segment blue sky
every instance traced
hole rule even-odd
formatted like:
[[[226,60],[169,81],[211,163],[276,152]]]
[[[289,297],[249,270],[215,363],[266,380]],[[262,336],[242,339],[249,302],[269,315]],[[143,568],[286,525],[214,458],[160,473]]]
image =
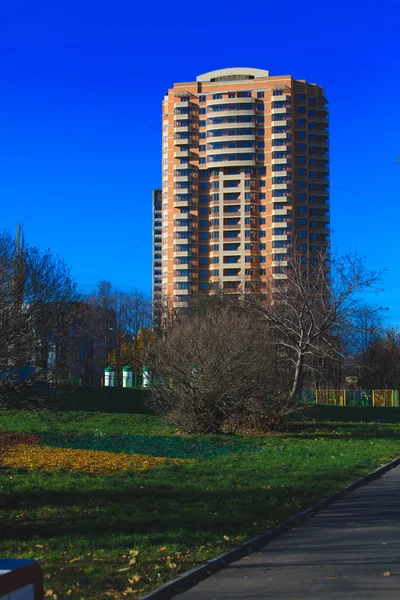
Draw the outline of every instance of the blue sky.
[[[334,239],[341,253],[355,251],[366,256],[370,269],[388,268],[379,302],[390,308],[390,322],[400,325],[399,271],[400,167],[395,161],[400,154],[400,47],[397,30],[400,19],[400,1],[329,2],[272,2],[256,0],[250,5],[240,2],[152,2],[137,8],[132,0],[107,3],[87,1],[34,2],[7,0],[0,9],[0,189],[1,209],[0,226],[14,231],[17,221],[23,222],[27,240],[62,256],[69,263],[82,291],[89,292],[101,277],[121,287],[138,287],[149,293],[151,288],[151,189],[160,185],[161,101],[166,90],[176,81],[190,81],[203,72],[223,67],[248,66],[267,69],[273,74],[289,74],[324,86],[329,101],[331,137],[331,210]]]

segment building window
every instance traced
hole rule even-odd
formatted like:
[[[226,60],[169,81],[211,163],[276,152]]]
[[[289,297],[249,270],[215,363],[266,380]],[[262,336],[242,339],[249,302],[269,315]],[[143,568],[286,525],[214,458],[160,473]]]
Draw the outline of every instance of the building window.
[[[206,164],[206,159],[205,157],[201,157],[199,160],[199,163],[202,164]]]
[[[307,135],[306,132],[307,131],[299,131],[297,135],[298,139],[305,139]]]
[[[297,144],[297,150],[300,151],[305,151],[306,149],[306,144],[302,143],[298,143],[300,144]]]
[[[265,147],[265,143],[262,141],[258,141],[257,144],[257,148],[263,148]]]
[[[302,239],[306,238],[307,236],[307,232],[303,231],[301,231],[298,233],[298,237]]]
[[[260,161],[264,161],[265,156],[264,156],[263,152],[262,154],[257,154],[257,160]]]
[[[307,220],[302,218],[303,219],[298,219],[298,226],[306,226],[307,224]]]
[[[298,171],[298,176],[307,176],[307,170],[303,168],[299,168]]]
[[[297,101],[300,102],[305,102],[306,98],[306,95],[304,94],[298,94],[297,97]]]
[[[232,92],[229,92],[228,94],[228,98],[235,98],[236,96],[236,94]]]
[[[264,123],[264,116],[257,116],[257,123]]]
[[[309,98],[308,100],[308,104],[311,105],[316,105],[316,98]]]
[[[205,95],[201,95],[199,98],[200,102],[204,102],[206,101],[206,97]]]
[[[204,232],[201,232],[199,237],[200,237],[201,240],[207,240],[208,238],[208,233]]]
[[[257,98],[264,98],[264,92],[257,92]]]
[[[213,97],[214,100],[218,99],[222,99],[222,94],[214,94]]]
[[[207,290],[208,288],[208,283],[204,283],[202,281],[199,285],[200,290]]]
[[[307,187],[307,183],[304,181],[300,181],[298,182],[298,186],[299,190],[301,188],[305,188]]]
[[[302,106],[298,106],[297,109],[297,113],[300,114],[305,114],[306,112],[306,108]]]
[[[278,96],[283,95],[283,91],[281,90],[274,90],[273,92],[273,96]]]
[[[264,193],[259,193],[258,195],[258,199],[261,200],[265,199],[266,198],[266,194]]]

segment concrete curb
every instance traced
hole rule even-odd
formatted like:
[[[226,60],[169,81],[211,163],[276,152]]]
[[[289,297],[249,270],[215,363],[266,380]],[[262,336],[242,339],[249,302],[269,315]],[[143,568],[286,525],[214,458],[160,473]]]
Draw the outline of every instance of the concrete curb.
[[[202,564],[198,567],[185,572],[179,577],[166,583],[148,594],[140,598],[140,600],[167,600],[197,584],[197,583],[252,552],[259,550],[268,543],[289,530],[317,512],[325,508],[330,504],[340,499],[353,490],[369,483],[400,464],[400,456],[392,461],[382,466],[331,495],[319,501],[310,507],[296,514],[283,523],[221,555]]]

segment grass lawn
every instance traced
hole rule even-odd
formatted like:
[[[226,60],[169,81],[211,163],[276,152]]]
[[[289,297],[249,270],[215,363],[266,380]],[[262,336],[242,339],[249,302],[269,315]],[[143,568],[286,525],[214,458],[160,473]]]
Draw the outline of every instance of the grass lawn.
[[[234,435],[184,437],[176,433],[174,428],[155,417],[145,415],[101,413],[30,413],[22,411],[0,411],[0,482],[0,556],[36,558],[44,570],[47,596],[60,599],[137,598],[183,571],[219,554],[282,521],[291,515],[400,454],[400,424],[329,423],[307,423],[288,434],[253,437]],[[6,445],[7,432],[35,433],[40,443],[32,436],[15,435],[14,446]],[[100,472],[91,472],[92,461],[97,461]],[[49,470],[45,470],[40,460],[48,461]]]

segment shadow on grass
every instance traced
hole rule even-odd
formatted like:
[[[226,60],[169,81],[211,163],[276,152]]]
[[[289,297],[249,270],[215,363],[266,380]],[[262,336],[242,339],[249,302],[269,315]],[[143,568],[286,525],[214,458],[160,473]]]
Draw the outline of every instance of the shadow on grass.
[[[94,489],[86,491],[29,491],[10,493],[7,498],[8,510],[16,513],[9,519],[4,518],[8,511],[3,509],[3,519],[0,535],[0,539],[28,540],[33,537],[50,538],[74,535],[96,538],[112,534],[134,535],[138,534],[161,540],[165,543],[180,543],[189,546],[191,535],[206,540],[221,533],[246,532],[251,535],[266,529],[274,523],[282,521],[343,485],[344,474],[340,471],[325,476],[320,475],[318,483],[311,487],[309,481],[304,481],[304,487],[296,486],[250,489],[225,488],[207,491],[192,488],[174,489],[167,485],[147,485],[141,486],[137,483],[126,485],[124,490],[110,489],[106,490]],[[18,513],[26,518],[14,518]]]
[[[393,424],[377,423],[344,423],[338,422],[334,423],[326,422],[305,422],[303,423],[296,423],[292,425],[287,435],[296,434],[298,437],[308,439],[319,438],[342,439],[362,439],[369,438],[377,439],[381,438],[388,439],[400,439],[400,426],[394,429]]]

